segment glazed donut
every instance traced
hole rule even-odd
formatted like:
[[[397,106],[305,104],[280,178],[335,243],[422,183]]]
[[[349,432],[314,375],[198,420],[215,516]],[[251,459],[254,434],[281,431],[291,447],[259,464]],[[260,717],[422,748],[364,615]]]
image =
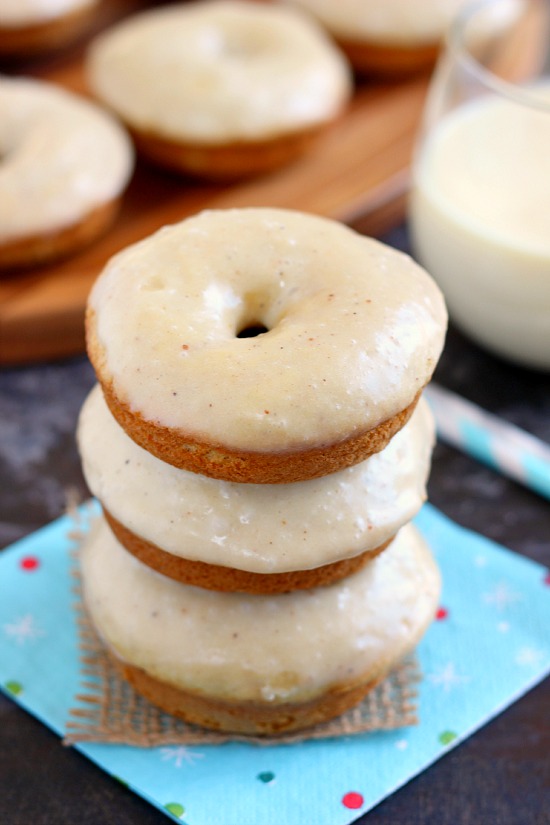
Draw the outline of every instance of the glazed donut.
[[[120,116],[133,135],[138,150],[157,163],[188,173],[214,178],[236,178],[276,168],[308,150],[314,138],[342,113],[353,91],[348,63],[316,22],[293,10],[235,0],[219,0],[212,2],[179,4],[138,14],[109,29],[92,43],[87,62],[88,84],[97,97]]]
[[[435,425],[427,404],[422,398],[408,423],[380,453],[355,466],[318,479],[290,484],[268,485],[246,485],[224,482],[172,467],[152,456],[132,441],[116,423],[105,404],[100,388],[95,386],[81,410],[77,438],[88,487],[104,506],[106,518],[121,543],[142,561],[167,576],[189,584],[217,590],[269,593],[327,585],[359,568],[389,542],[401,527],[417,513],[424,501]]]
[[[164,229],[113,257],[98,278],[89,297],[86,322],[88,352],[112,414],[131,437],[145,449],[174,466],[224,480],[251,483],[293,482],[318,477],[357,463],[382,449],[410,417],[424,385],[429,381],[445,340],[446,313],[441,293],[427,273],[406,256],[335,221],[288,210],[249,208],[207,211]],[[264,334],[242,337],[259,328]]]
[[[100,0],[0,0],[0,57],[23,58],[52,51],[71,43],[88,27]]]
[[[286,4],[297,7],[309,13],[330,32],[355,69],[361,73],[388,74],[404,74],[431,68],[434,64],[439,52],[441,44],[450,24],[460,9],[469,0],[337,0],[281,0]]]
[[[75,252],[107,229],[116,215],[121,195],[129,179],[133,166],[133,150],[126,132],[107,114],[94,105],[49,83],[23,78],[0,77],[0,155],[4,156],[0,169],[0,269],[38,264]]]
[[[84,599],[91,621],[127,680],[142,694],[168,712],[206,727],[252,734],[275,734],[313,725],[338,715],[361,700],[417,643],[434,616],[440,593],[440,576],[430,552],[413,526],[405,526],[387,549],[358,573],[333,586],[267,597],[210,591],[181,584],[155,573],[124,550],[102,521],[88,538],[81,558]]]

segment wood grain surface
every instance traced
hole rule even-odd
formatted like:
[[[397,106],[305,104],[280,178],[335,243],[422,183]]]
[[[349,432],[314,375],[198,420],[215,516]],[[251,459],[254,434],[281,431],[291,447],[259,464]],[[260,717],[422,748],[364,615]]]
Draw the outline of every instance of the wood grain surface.
[[[277,206],[302,210],[337,218],[368,234],[377,235],[401,220],[404,215],[410,160],[428,83],[426,76],[400,82],[381,84],[358,83],[349,111],[316,144],[306,156],[279,171],[234,185],[204,184],[158,170],[140,160],[124,198],[121,213],[109,232],[81,253],[55,265],[2,277],[0,281],[0,364],[7,365],[57,358],[81,352],[84,346],[83,316],[86,299],[92,283],[106,262],[115,252],[148,235],[165,224],[175,222],[204,208],[244,206]],[[12,68],[12,72],[42,77],[84,95],[88,95],[83,68],[84,43],[69,53],[48,62]],[[110,2],[97,28],[107,26],[117,17],[144,4],[137,2]]]

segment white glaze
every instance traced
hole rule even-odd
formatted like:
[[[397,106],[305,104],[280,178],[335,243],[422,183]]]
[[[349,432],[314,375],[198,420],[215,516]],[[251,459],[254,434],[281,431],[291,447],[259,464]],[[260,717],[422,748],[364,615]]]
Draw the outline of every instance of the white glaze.
[[[93,621],[101,636],[120,658],[144,669],[147,673],[187,691],[221,699],[270,702],[306,701],[339,684],[353,684],[369,680],[394,664],[416,644],[434,615],[439,596],[440,580],[438,570],[425,543],[412,525],[406,525],[388,549],[356,574],[330,587],[266,597],[212,592],[183,585],[155,573],[124,550],[102,521],[87,542],[81,559],[85,601]]]
[[[52,84],[29,79],[0,77],[0,243],[66,228],[86,218],[93,210],[117,197],[126,185],[133,167],[133,151],[126,133],[113,118],[93,104]]]
[[[13,28],[50,22],[84,8],[97,4],[99,0],[0,0],[0,27]]]
[[[296,5],[310,13],[337,36],[354,40],[369,40],[384,44],[419,45],[439,42],[455,16],[468,0],[285,0],[292,5]]]
[[[396,435],[382,452],[351,468],[311,481],[274,485],[241,484],[219,481],[175,468],[159,460],[134,443],[116,423],[105,404],[100,388],[96,387],[87,399],[80,416],[78,438],[85,476],[91,491],[123,525],[160,548],[177,556],[260,573],[271,573],[312,568],[376,548],[396,534],[400,527],[416,514],[424,500],[434,434],[433,418],[425,401],[421,400],[410,422]]]
[[[314,21],[291,10],[228,0],[216,2],[182,4],[148,11],[125,20],[98,37],[90,49],[88,63],[89,82],[96,95],[116,111],[133,127],[172,139],[210,144],[224,143],[235,140],[260,140],[302,130],[330,120],[342,110],[351,93],[351,77],[346,61]]]
[[[203,440],[238,449],[265,452],[305,449],[309,446],[331,444],[353,434],[361,434],[403,410],[429,380],[443,346],[446,314],[441,294],[430,277],[407,256],[331,220],[286,210],[266,209],[209,210],[164,230],[114,256],[96,281],[89,299],[96,316],[98,341],[105,350],[105,366],[119,398],[145,418]],[[236,332],[254,321],[263,323],[270,332],[253,338],[237,338]]]
[[[456,322],[473,338],[501,355],[533,367],[550,369],[550,111],[550,82],[549,78],[546,83],[531,89],[531,95],[547,104],[541,109],[490,96],[462,106],[443,119],[428,138],[417,159],[410,210],[411,223],[416,253],[443,289]]]

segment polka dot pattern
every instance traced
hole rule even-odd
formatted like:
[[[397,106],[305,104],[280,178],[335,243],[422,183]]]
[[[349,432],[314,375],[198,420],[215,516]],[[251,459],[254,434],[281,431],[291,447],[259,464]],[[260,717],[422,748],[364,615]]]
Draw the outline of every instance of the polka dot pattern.
[[[450,744],[457,738],[457,734],[453,731],[447,730],[439,734],[438,740],[442,745],[446,746]]]
[[[275,774],[270,771],[265,771],[267,772],[262,772],[258,774],[256,778],[263,783],[267,784],[273,782],[275,778]]]
[[[38,569],[40,565],[40,561],[38,557],[28,555],[21,558],[19,564],[21,569],[26,572],[32,572]]]
[[[342,798],[342,803],[346,808],[351,809],[358,809],[362,807],[364,801],[364,797],[359,792],[352,791],[345,794]]]
[[[185,812],[185,807],[178,802],[168,802],[164,807],[167,812],[173,816],[179,819],[182,817]]]

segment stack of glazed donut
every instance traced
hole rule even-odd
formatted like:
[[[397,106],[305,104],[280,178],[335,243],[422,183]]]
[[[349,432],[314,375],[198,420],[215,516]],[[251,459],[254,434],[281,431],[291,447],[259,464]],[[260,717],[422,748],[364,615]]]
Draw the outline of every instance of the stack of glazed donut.
[[[112,258],[93,286],[87,309],[87,347],[98,381],[81,411],[77,438],[88,484],[104,512],[81,554],[84,597],[90,618],[122,674],[137,690],[166,711],[209,728],[248,734],[275,734],[304,728],[334,717],[357,703],[416,645],[435,614],[440,586],[438,570],[421,536],[410,523],[424,500],[434,434],[432,418],[421,394],[437,363],[445,339],[446,313],[441,295],[430,277],[408,257],[331,220],[290,210],[252,208],[206,211],[160,231]]]

